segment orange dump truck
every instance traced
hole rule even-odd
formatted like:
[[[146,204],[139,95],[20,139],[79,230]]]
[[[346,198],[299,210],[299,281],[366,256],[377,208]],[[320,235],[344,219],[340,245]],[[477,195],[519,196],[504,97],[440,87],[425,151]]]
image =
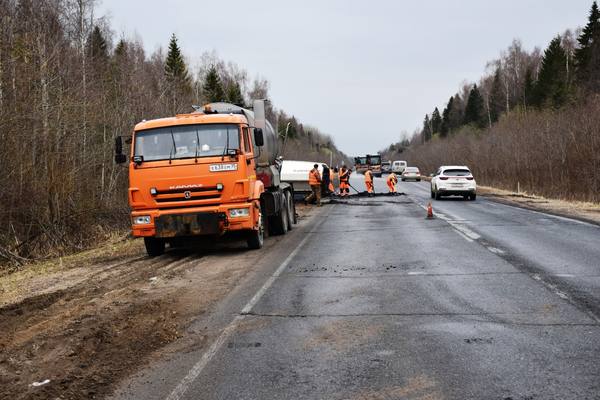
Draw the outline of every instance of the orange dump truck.
[[[151,257],[162,254],[167,243],[174,246],[194,237],[211,241],[227,236],[246,240],[249,248],[257,249],[262,247],[265,233],[284,234],[296,223],[292,186],[280,181],[280,160],[278,156],[278,140],[270,123],[265,119],[264,101],[255,101],[253,111],[225,103],[211,103],[192,113],[141,122],[135,126],[129,160],[129,187],[128,191],[133,235],[144,239],[147,252]],[[115,149],[115,161],[120,164],[128,161],[123,151],[122,137],[117,137]]]

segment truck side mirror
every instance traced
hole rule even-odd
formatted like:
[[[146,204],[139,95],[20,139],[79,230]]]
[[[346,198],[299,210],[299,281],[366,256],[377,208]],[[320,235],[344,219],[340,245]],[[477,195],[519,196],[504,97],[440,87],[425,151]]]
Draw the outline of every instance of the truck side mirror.
[[[255,128],[254,131],[254,141],[256,146],[261,147],[264,145],[264,141],[263,130],[260,128]]]
[[[124,163],[128,160],[125,154],[123,154],[123,145],[122,138],[123,137],[119,136],[115,138],[115,163],[120,164]]]

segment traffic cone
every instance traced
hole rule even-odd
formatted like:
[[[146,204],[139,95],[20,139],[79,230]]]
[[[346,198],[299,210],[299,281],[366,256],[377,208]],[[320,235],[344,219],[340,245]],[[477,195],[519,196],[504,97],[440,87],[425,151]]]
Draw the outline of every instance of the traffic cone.
[[[435,217],[433,215],[433,211],[432,207],[431,202],[429,202],[427,208],[427,219],[431,219]]]

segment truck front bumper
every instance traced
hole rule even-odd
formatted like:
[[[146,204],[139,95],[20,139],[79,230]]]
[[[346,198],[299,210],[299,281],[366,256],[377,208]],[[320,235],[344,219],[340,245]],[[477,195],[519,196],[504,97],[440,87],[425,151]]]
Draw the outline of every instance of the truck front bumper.
[[[161,209],[135,211],[131,212],[132,220],[139,216],[150,216],[150,224],[132,224],[132,230],[133,236],[140,237],[150,237],[169,238],[187,236],[212,235],[221,236],[231,231],[252,230],[257,226],[258,216],[258,211],[252,203],[237,203],[211,207],[200,207],[171,210],[159,210]],[[248,216],[242,216],[230,217],[230,209],[249,209]]]

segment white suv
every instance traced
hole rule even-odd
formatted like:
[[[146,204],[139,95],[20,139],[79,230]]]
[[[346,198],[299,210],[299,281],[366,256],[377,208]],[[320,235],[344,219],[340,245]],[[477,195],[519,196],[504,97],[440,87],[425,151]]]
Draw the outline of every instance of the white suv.
[[[438,200],[443,196],[457,195],[462,196],[466,199],[475,200],[476,198],[476,183],[472,174],[468,167],[464,166],[441,166],[431,178],[431,197]]]

